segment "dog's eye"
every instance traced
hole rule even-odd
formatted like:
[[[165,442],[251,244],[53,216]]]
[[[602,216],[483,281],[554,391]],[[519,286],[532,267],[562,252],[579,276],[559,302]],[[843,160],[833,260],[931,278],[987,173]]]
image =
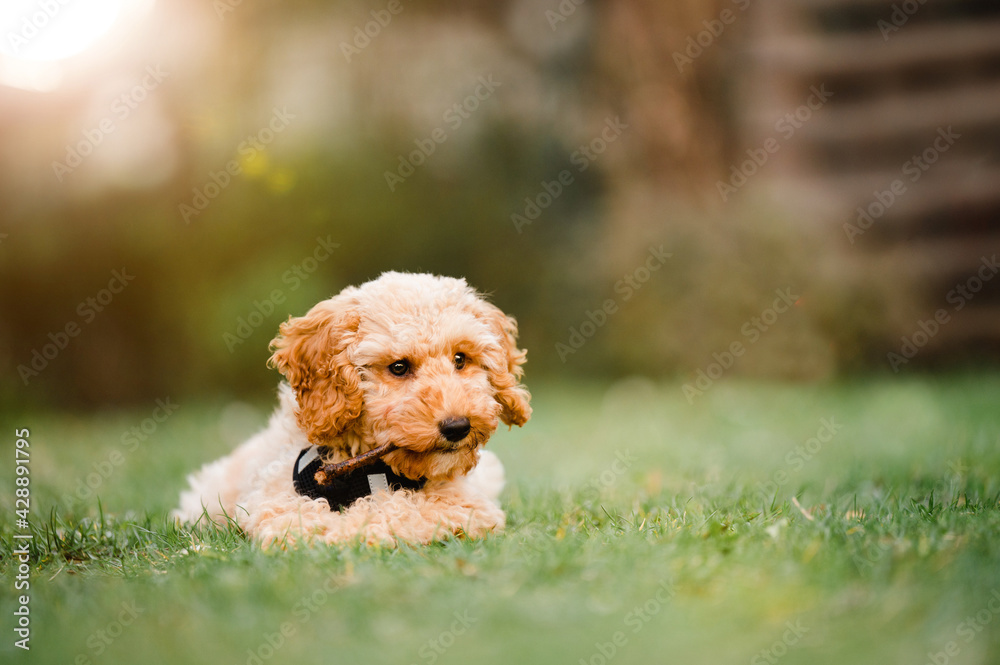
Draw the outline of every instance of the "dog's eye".
[[[389,365],[388,368],[391,373],[396,376],[405,376],[410,370],[410,363],[406,360],[398,360]]]
[[[463,369],[466,364],[466,356],[463,352],[459,352],[454,355],[453,361],[456,369],[459,370]]]

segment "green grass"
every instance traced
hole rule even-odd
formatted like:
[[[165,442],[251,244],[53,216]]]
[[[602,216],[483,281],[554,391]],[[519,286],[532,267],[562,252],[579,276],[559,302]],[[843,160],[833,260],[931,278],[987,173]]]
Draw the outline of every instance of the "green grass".
[[[430,547],[309,549],[280,553],[263,552],[234,530],[190,530],[174,527],[167,519],[187,472],[218,455],[264,420],[264,407],[186,402],[131,451],[121,437],[154,409],[83,415],[36,413],[4,422],[1,537],[3,662],[76,663],[514,663],[912,663],[990,663],[1000,660],[1000,378],[984,374],[957,377],[859,380],[822,386],[731,382],[717,385],[691,406],[677,384],[632,380],[610,386],[533,385],[535,417],[523,430],[498,432],[490,444],[508,467],[508,531],[484,541],[455,540]],[[14,427],[31,427],[32,525],[30,654],[13,648],[16,561],[12,561]],[[99,473],[98,497],[65,498],[88,473]],[[838,431],[797,453],[832,418]]]

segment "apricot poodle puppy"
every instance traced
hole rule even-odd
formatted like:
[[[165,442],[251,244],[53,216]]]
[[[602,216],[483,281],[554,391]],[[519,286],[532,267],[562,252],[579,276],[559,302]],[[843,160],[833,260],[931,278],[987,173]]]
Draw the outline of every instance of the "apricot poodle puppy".
[[[463,279],[390,272],[359,287],[348,287],[338,295],[314,306],[306,315],[282,323],[269,363],[286,377],[279,387],[279,404],[267,427],[222,459],[208,464],[189,477],[190,488],[182,493],[175,517],[190,524],[206,518],[221,524],[230,519],[265,546],[290,546],[302,542],[426,543],[459,535],[479,537],[504,527],[505,516],[497,501],[505,479],[498,457],[482,448],[501,422],[521,426],[530,418],[529,393],[520,382],[526,352],[516,347],[517,322],[478,295]],[[348,462],[335,475],[326,473],[338,462]],[[385,454],[372,462],[365,458]]]

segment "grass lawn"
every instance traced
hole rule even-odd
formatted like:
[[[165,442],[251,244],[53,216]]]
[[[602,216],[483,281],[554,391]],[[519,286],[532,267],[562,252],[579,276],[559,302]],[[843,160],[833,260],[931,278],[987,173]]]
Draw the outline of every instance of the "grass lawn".
[[[153,409],[80,415],[37,413],[3,417],[0,546],[3,663],[450,663],[750,663],[847,663],[1000,663],[1000,376],[982,374],[932,378],[865,379],[820,386],[732,382],[717,385],[690,406],[677,384],[634,379],[609,386],[533,384],[535,417],[523,430],[498,432],[489,445],[508,467],[508,530],[486,540],[394,549],[322,548],[280,553],[263,552],[233,530],[180,530],[166,520],[188,471],[218,456],[262,422],[270,406],[177,401],[177,411],[158,424]],[[14,544],[14,429],[30,427],[32,555],[30,565],[31,652],[14,648],[15,575]]]

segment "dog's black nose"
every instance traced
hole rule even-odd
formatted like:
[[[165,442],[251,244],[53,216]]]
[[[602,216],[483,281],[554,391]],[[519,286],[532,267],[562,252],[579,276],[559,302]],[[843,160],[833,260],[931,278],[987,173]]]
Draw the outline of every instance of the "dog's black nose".
[[[470,421],[464,417],[452,417],[444,420],[439,423],[439,430],[446,440],[453,442],[457,442],[463,439],[467,436],[471,429]]]

